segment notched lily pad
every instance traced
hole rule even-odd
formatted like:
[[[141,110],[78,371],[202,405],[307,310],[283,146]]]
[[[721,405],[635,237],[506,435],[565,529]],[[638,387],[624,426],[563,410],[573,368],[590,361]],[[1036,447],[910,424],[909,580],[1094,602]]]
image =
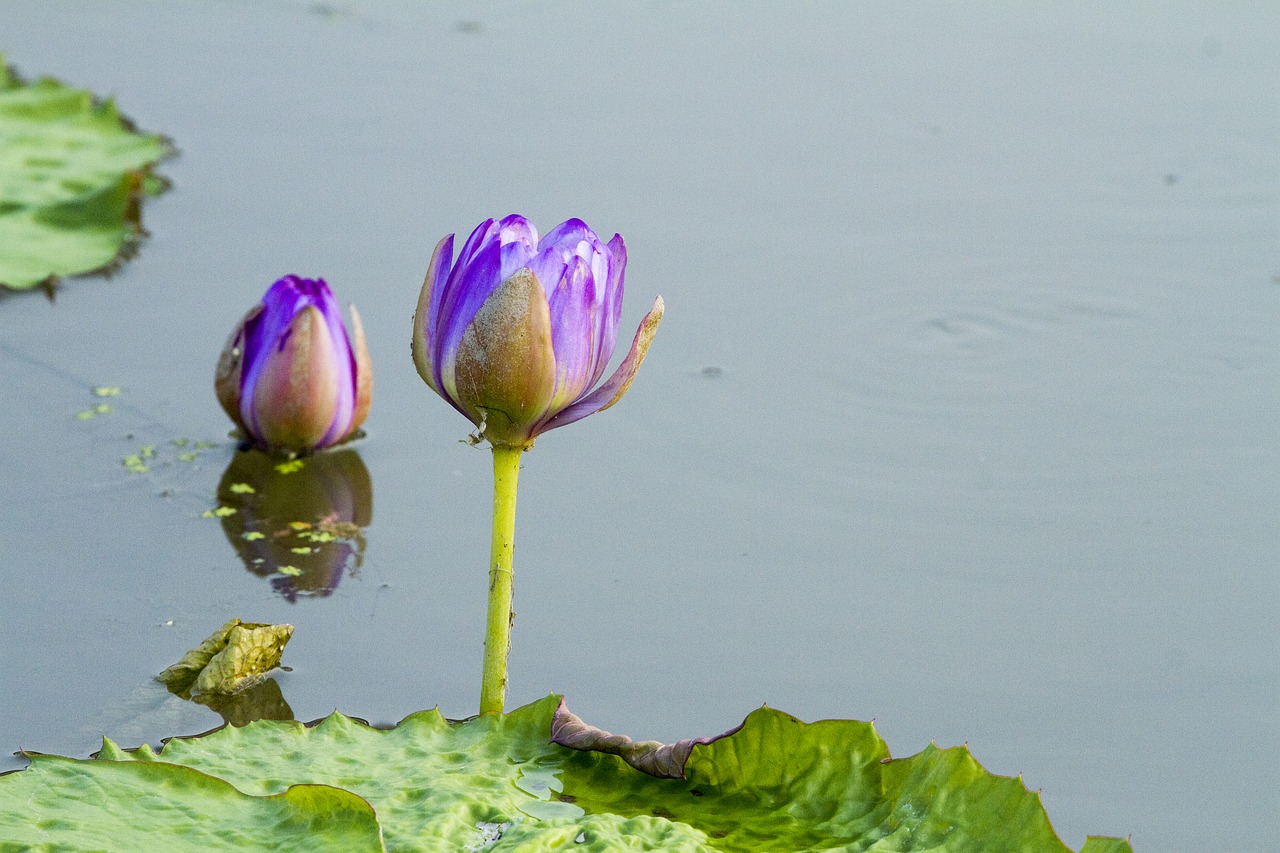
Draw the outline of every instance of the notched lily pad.
[[[155,163],[174,154],[173,146],[163,135],[139,133],[110,100],[100,102],[92,94],[47,78],[28,83],[21,80],[0,55],[0,287],[21,290],[54,283],[58,277],[111,269],[131,254],[142,235],[139,206],[143,195],[160,193],[166,184],[150,171]]]
[[[870,723],[831,720],[810,724],[766,707],[752,713],[738,730],[681,749],[683,778],[659,778],[632,768],[615,754],[566,748],[550,741],[553,728],[597,746],[624,748],[625,743],[571,718],[557,695],[501,715],[488,715],[454,724],[435,711],[414,713],[391,729],[378,729],[336,713],[315,724],[259,721],[193,738],[172,738],[160,749],[123,750],[108,740],[94,761],[72,762],[83,780],[13,781],[30,770],[0,778],[0,838],[8,837],[8,822],[43,826],[42,842],[59,849],[95,849],[76,836],[99,819],[112,828],[135,814],[147,827],[124,827],[111,836],[115,849],[152,849],[134,842],[170,822],[187,826],[192,805],[186,795],[163,784],[164,776],[188,768],[224,781],[256,802],[307,786],[349,792],[373,808],[388,851],[652,851],[829,853],[840,849],[902,853],[1071,853],[1051,829],[1040,800],[1017,779],[991,775],[963,748],[926,750],[906,759],[893,759]],[[294,824],[271,827],[257,838],[253,849],[300,849],[309,830],[317,850],[331,837],[320,817],[308,830]],[[1126,840],[1091,837],[1080,853],[1133,853]],[[183,843],[173,850],[234,850],[234,843]],[[143,817],[135,804],[148,803]]]
[[[289,624],[277,625],[243,622],[233,618],[195,648],[187,652],[180,661],[159,674],[156,678],[174,693],[188,698],[192,695],[214,696],[234,694],[260,683],[267,672],[279,666],[283,650],[295,629]]]

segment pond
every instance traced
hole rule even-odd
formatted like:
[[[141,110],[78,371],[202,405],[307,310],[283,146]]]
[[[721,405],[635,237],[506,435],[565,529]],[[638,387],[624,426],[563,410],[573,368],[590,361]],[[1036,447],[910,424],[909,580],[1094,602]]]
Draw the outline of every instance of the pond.
[[[491,483],[488,453],[462,442],[470,426],[420,382],[409,356],[410,318],[434,243],[487,217],[523,212],[544,230],[573,215],[629,245],[624,340],[659,292],[668,314],[634,387],[615,409],[542,437],[523,461],[509,707],[560,691],[582,718],[612,731],[665,740],[722,732],[763,702],[803,718],[873,718],[896,755],[965,742],[992,772],[1023,775],[1072,849],[1089,833],[1131,835],[1139,851],[1271,850],[1280,831],[1280,665],[1275,604],[1280,591],[1280,254],[1280,118],[1275,4],[1185,4],[1173,10],[874,4],[471,4],[6,0],[0,48],[25,76],[48,74],[114,97],[141,128],[169,133],[182,153],[160,167],[173,189],[145,206],[141,253],[109,279],[73,279],[55,293],[0,296],[6,474],[3,479],[0,746],[87,756],[105,733],[126,746],[219,725],[213,710],[174,698],[151,678],[230,617],[295,624],[277,699],[304,721],[336,709],[385,724],[434,705],[453,718],[474,714],[478,698]],[[318,584],[258,572],[231,525],[205,516],[236,450],[211,385],[224,337],[273,280],[287,273],[324,277],[363,316],[375,369],[373,410],[342,483],[367,526]],[[99,384],[120,387],[110,414],[78,421]],[[147,445],[156,449],[146,474],[121,465]]]

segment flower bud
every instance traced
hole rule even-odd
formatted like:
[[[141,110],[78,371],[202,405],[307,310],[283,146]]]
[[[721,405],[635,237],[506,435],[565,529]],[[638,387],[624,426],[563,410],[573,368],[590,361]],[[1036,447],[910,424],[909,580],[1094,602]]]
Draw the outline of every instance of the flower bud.
[[[514,214],[499,221],[486,220],[474,230],[453,262],[453,234],[443,239],[436,248],[426,276],[414,320],[412,352],[420,376],[434,390],[476,425],[480,436],[495,445],[529,447],[538,434],[575,421],[613,405],[624,395],[643,361],[664,311],[660,296],[639,326],[628,355],[610,378],[597,386],[614,351],[622,303],[626,248],[619,234],[606,245],[584,222],[571,218],[539,240],[535,227],[523,217]]]
[[[218,364],[214,385],[220,403],[248,441],[265,450],[302,453],[335,445],[349,439],[367,417],[371,398],[371,369],[362,326],[356,307],[351,306],[354,347],[349,339],[335,298],[323,279],[310,280],[291,275],[274,282],[258,305],[249,311],[229,337]]]

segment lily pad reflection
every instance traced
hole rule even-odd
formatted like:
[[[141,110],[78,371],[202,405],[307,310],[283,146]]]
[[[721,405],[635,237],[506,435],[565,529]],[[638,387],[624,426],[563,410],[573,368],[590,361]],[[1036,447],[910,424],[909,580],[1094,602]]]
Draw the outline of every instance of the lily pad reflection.
[[[356,450],[346,449],[317,454],[284,465],[279,458],[251,449],[234,455],[218,486],[218,505],[237,510],[220,519],[226,536],[250,573],[269,578],[273,588],[291,602],[302,596],[325,596],[337,587],[344,573],[356,574],[362,563],[366,542],[363,531],[372,520],[372,482],[368,471]]]

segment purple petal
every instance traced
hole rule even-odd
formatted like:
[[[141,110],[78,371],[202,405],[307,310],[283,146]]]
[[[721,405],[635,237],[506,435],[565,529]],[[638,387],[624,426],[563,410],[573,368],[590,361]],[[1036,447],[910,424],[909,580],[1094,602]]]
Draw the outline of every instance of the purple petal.
[[[570,219],[558,226],[545,236],[539,244],[540,253],[554,247],[560,250],[566,263],[574,255],[582,258],[591,265],[594,279],[599,285],[608,279],[609,253],[604,243],[585,223],[578,219]]]
[[[460,250],[457,261],[457,266],[465,265],[480,249],[493,233],[498,230],[495,221],[490,218],[479,224],[470,234]]]
[[[589,265],[582,258],[575,256],[570,261],[561,279],[550,294],[549,303],[552,343],[556,364],[556,386],[548,411],[553,413],[568,406],[591,387],[593,369],[598,342],[596,336],[598,305],[595,285]]]
[[[504,281],[517,270],[523,267],[537,254],[538,236],[536,229],[528,220],[521,216],[512,213],[498,222],[498,240],[502,248],[502,256],[500,278]]]
[[[623,301],[623,286],[627,256],[624,242],[621,235],[615,234],[608,247],[610,257],[608,279],[602,287],[598,281],[597,286],[601,292],[601,305],[597,318],[599,325],[599,330],[597,334],[598,346],[592,371],[591,387],[598,382],[605,370],[615,348]]]
[[[454,235],[450,234],[437,245],[424,280],[423,289],[416,314],[413,346],[415,361],[424,380],[430,383],[438,391],[437,380],[432,366],[436,360],[435,342],[438,338],[439,315],[444,293],[444,286],[451,268]]]
[[[526,263],[527,266],[543,286],[548,294],[552,293],[566,273],[567,265],[567,260],[559,249],[553,246],[542,248],[540,243],[540,248],[537,254]]]
[[[340,441],[349,431],[355,409],[356,399],[356,371],[355,356],[336,299],[329,292],[329,299],[318,306],[325,319],[334,346],[337,362],[334,366],[334,378],[337,383],[337,407],[333,422],[317,446],[324,447]]]
[[[499,241],[504,245],[518,240],[528,244],[531,249],[536,249],[539,239],[535,226],[524,217],[516,214],[511,214],[499,221]]]
[[[658,296],[652,309],[641,321],[628,354],[611,377],[595,390],[551,418],[536,431],[540,433],[569,424],[610,407],[622,397],[634,379],[646,355],[664,311],[663,300]]]
[[[518,270],[528,265],[535,255],[536,247],[523,241],[518,240],[503,244],[500,248],[501,258],[499,276],[499,280],[505,280]]]
[[[574,247],[584,239],[594,238],[598,239],[590,227],[580,219],[572,218],[558,225],[545,235],[539,243],[539,249],[544,250],[553,246],[566,247]]]

